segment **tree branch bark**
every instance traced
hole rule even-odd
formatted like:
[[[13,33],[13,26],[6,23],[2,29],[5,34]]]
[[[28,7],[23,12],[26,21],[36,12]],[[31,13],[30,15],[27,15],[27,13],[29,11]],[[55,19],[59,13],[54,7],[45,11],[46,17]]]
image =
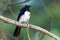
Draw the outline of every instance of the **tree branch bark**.
[[[29,28],[33,29],[40,32],[44,33],[53,38],[56,40],[60,40],[60,38],[57,36],[53,34],[42,28],[41,27],[29,24]],[[7,23],[18,26],[22,26],[23,28],[27,28],[27,24],[25,23],[20,23],[16,21],[10,19],[2,16],[0,14],[0,20],[1,20]]]

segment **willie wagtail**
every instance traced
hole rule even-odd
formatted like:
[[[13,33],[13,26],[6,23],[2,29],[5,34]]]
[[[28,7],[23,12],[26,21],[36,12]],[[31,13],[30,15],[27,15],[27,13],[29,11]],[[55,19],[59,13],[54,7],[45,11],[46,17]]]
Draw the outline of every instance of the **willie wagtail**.
[[[29,8],[30,10],[30,5],[25,5],[20,11],[19,15],[18,16],[17,21],[21,23],[24,22],[22,23],[27,23],[29,20],[30,16],[30,12]],[[21,27],[16,26],[16,28],[13,35],[16,37],[19,36],[21,29]]]

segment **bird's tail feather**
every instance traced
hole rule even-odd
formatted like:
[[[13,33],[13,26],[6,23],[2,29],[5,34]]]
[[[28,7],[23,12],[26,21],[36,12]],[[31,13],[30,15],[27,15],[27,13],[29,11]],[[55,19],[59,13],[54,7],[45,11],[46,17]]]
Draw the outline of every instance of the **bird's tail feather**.
[[[15,30],[13,35],[16,37],[20,35],[21,27],[19,27],[17,26]]]

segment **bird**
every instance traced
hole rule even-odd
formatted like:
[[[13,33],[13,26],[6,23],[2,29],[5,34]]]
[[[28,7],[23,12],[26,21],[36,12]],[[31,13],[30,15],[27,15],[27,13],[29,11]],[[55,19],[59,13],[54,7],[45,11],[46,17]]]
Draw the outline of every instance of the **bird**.
[[[21,10],[20,8],[20,13],[18,14],[17,21],[21,23],[28,23],[30,18],[31,13],[30,12],[30,5],[25,5]],[[21,27],[17,26],[16,26],[13,36],[18,37],[20,35]]]

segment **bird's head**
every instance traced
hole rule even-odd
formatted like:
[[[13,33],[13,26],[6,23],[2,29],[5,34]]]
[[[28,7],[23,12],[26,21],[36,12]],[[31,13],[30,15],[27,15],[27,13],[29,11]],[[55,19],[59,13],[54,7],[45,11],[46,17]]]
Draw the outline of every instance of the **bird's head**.
[[[23,7],[27,10],[30,10],[28,9],[32,6],[28,5],[25,5],[25,7]]]

